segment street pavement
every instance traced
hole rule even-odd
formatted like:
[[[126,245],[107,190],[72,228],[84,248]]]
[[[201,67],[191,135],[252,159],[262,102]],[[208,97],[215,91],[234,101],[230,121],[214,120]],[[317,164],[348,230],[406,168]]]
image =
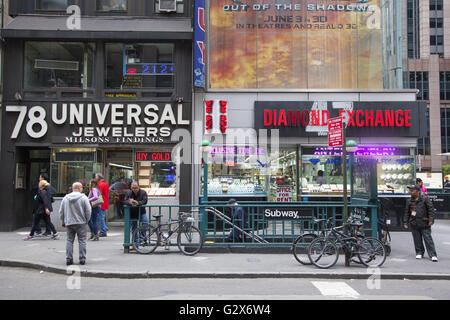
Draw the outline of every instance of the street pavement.
[[[208,305],[209,300],[219,300],[218,304],[237,304],[249,303],[244,301],[258,301],[257,304],[274,304],[266,300],[287,301],[296,301],[292,308],[299,308],[298,300],[428,300],[433,299],[446,300],[450,299],[450,280],[429,280],[425,281],[417,280],[381,280],[377,283],[369,280],[292,279],[125,279],[81,278],[75,280],[73,276],[56,274],[29,269],[2,267],[0,274],[0,300],[121,300],[157,300],[155,307],[163,308],[163,303],[173,301],[164,313],[165,318],[177,319],[174,308],[178,305]],[[283,309],[292,311],[289,304],[284,303]],[[146,302],[146,308],[153,305]],[[321,316],[327,310],[321,309]],[[273,307],[274,316],[278,313]],[[116,313],[118,308],[112,308]]]
[[[439,258],[439,263],[431,262],[428,256],[419,261],[415,259],[412,237],[409,232],[392,232],[392,252],[380,270],[371,270],[359,265],[345,267],[342,255],[336,266],[330,269],[324,270],[311,266],[300,265],[291,254],[231,253],[209,253],[201,251],[193,257],[181,254],[176,246],[167,251],[160,247],[154,254],[142,255],[133,252],[126,254],[123,250],[123,233],[121,228],[111,228],[107,237],[96,242],[88,241],[87,254],[87,264],[79,267],[82,276],[106,278],[127,278],[131,279],[148,278],[274,278],[312,278],[335,279],[365,279],[379,276],[385,279],[423,279],[450,280],[450,220],[438,220],[433,228],[433,235]],[[22,240],[30,230],[22,229],[14,232],[0,233],[0,266],[9,267],[24,267],[67,275],[67,268],[65,264],[65,233],[60,233],[60,240],[44,239],[39,238],[28,241]],[[74,263],[78,265],[78,244],[75,244]]]

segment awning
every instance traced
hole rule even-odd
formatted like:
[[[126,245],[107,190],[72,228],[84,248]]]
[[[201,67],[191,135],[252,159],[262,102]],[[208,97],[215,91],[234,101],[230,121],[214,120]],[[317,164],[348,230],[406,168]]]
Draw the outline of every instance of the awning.
[[[2,38],[65,39],[132,39],[136,40],[153,39],[170,39],[189,40],[193,38],[193,32],[191,19],[187,18],[155,19],[146,18],[114,17],[81,17],[81,29],[77,30],[70,30],[67,26],[67,21],[70,16],[39,16],[27,15],[25,16],[18,16],[2,29]]]

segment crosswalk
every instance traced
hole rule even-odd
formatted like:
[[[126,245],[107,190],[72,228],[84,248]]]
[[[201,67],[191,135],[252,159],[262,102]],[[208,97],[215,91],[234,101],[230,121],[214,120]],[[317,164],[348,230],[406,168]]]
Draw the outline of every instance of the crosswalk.
[[[317,281],[312,281],[312,284],[320,291],[323,296],[331,296],[345,298],[357,298],[361,295],[346,283],[344,282],[339,282]]]

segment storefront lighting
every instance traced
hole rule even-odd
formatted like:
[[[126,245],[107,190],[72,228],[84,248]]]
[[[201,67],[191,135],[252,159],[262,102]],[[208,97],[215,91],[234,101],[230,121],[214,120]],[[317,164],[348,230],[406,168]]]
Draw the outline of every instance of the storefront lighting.
[[[348,152],[352,152],[353,153],[357,151],[358,150],[358,146],[356,141],[352,140],[348,140],[346,143],[346,147]]]

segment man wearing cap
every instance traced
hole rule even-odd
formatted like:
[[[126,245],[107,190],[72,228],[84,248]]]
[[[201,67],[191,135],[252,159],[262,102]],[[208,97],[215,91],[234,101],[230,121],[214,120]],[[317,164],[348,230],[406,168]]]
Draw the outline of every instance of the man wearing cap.
[[[410,225],[413,237],[416,254],[416,259],[422,259],[425,252],[425,250],[423,242],[425,242],[426,249],[433,262],[437,262],[438,260],[433,240],[431,234],[431,227],[434,223],[435,215],[435,210],[430,199],[422,194],[419,186],[415,185],[408,186],[411,196],[406,205],[404,217],[404,225],[405,229],[408,229]]]
[[[235,207],[234,211],[232,215],[232,223],[237,227],[244,230],[244,226],[248,226],[245,220],[245,216],[244,211],[242,207],[238,205],[237,201],[234,199],[229,199],[228,204]],[[226,239],[226,242],[242,242],[243,240],[243,232],[237,228],[233,227],[232,230],[229,235]]]

